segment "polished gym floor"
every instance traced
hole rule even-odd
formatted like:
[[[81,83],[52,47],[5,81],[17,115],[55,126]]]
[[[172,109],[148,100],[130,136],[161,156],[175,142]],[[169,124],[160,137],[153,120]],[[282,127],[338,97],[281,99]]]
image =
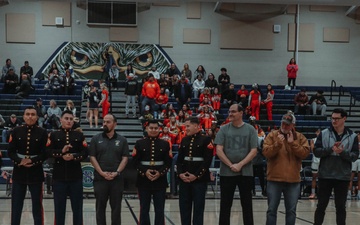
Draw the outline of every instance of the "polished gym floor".
[[[140,210],[139,206],[139,202],[135,195],[124,195],[122,206],[122,225],[136,225]],[[306,198],[299,199],[297,210],[297,225],[305,225],[313,223],[313,217],[317,202],[316,200],[310,200]],[[213,225],[218,224],[219,210],[220,201],[218,197],[218,193],[214,196],[213,192],[209,191],[205,209],[204,224],[209,225]],[[253,201],[254,217],[255,225],[265,224],[266,217],[267,203],[266,198],[261,197],[259,191]],[[176,198],[166,199],[165,212],[166,224],[175,225],[180,225],[180,218],[178,202]],[[10,224],[10,215],[11,199],[7,197],[5,191],[0,191],[0,225],[6,225]],[[360,216],[360,201],[355,199],[347,201],[347,224],[359,224]],[[95,216],[95,199],[90,196],[84,199],[84,225],[96,225]],[[48,194],[44,194],[44,198],[43,202],[45,214],[45,224],[53,225],[54,217],[54,208],[52,196]],[[236,193],[233,204],[231,218],[231,224],[238,225],[243,224],[242,219],[242,210],[240,205],[240,201]],[[21,222],[22,225],[33,225],[31,210],[31,201],[28,195],[25,200]],[[324,225],[335,225],[335,209],[334,202],[332,199],[329,204],[325,218]],[[278,210],[278,224],[284,224],[285,218],[284,206],[282,201]],[[72,214],[69,200],[67,206],[66,224],[72,225]],[[108,224],[110,224],[110,207],[108,206],[107,210],[108,220]],[[153,222],[153,207],[150,215]]]

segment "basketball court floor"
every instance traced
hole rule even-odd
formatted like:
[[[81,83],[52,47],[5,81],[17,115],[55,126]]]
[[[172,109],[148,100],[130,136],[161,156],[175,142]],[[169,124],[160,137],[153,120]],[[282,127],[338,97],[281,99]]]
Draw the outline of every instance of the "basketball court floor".
[[[122,225],[136,225],[140,210],[138,199],[133,195],[124,195],[122,206]],[[307,225],[313,223],[313,217],[317,202],[316,200],[310,200],[306,198],[299,199],[297,210],[297,225]],[[204,219],[204,224],[209,225],[218,225],[220,200],[217,196],[213,196],[209,193],[206,204]],[[166,224],[175,225],[180,225],[180,216],[178,202],[178,198],[166,199],[165,212]],[[266,218],[267,202],[266,198],[258,196],[253,199],[254,221],[256,225],[265,224]],[[10,215],[11,199],[6,197],[4,192],[0,190],[0,225],[10,225]],[[359,224],[360,216],[360,200],[354,200],[347,201],[347,224]],[[95,214],[95,199],[91,197],[84,199],[84,225],[96,225]],[[45,224],[53,225],[54,217],[54,207],[53,200],[50,195],[44,193],[44,198],[43,202],[45,215]],[[238,225],[243,224],[242,219],[242,212],[239,197],[235,195],[231,216],[231,224]],[[33,225],[33,221],[31,211],[31,201],[28,197],[25,199],[21,223],[23,225]],[[329,204],[325,218],[324,225],[336,225],[334,200],[331,200]],[[285,213],[283,200],[278,209],[278,225],[285,224]],[[69,200],[68,199],[66,219],[66,224],[72,225],[72,214]],[[107,224],[110,224],[110,208],[108,205],[107,210]],[[150,215],[153,223],[153,208],[151,208]]]

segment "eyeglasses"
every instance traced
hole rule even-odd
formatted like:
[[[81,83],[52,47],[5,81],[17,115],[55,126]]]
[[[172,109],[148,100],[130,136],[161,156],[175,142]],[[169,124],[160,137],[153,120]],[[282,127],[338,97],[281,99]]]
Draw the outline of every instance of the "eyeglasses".
[[[233,110],[229,110],[228,113],[228,114],[232,113],[230,114],[234,114],[238,112],[239,111]]]
[[[343,117],[339,117],[335,118],[336,117],[331,117],[331,120],[337,122],[335,121],[340,121],[338,120],[343,119]]]

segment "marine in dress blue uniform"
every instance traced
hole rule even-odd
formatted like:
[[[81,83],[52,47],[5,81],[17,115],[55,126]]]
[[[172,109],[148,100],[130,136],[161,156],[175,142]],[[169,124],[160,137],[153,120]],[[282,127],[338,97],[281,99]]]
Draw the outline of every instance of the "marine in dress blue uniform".
[[[185,120],[186,132],[187,136],[182,139],[179,149],[177,164],[177,173],[180,179],[179,186],[179,201],[181,220],[181,225],[203,225],[204,210],[205,204],[205,197],[207,189],[207,183],[210,179],[209,169],[213,156],[213,151],[214,147],[210,136],[201,135],[199,119],[195,117],[190,117]]]
[[[8,153],[9,157],[14,163],[13,175],[12,179],[13,181],[11,195],[12,195],[11,202],[11,225],[20,225],[24,200],[28,186],[31,195],[32,205],[32,212],[34,221],[34,225],[44,225],[44,217],[42,201],[43,196],[42,189],[44,178],[44,174],[42,164],[47,159],[45,148],[46,148],[47,134],[46,130],[36,125],[38,117],[35,108],[29,107],[25,109],[23,117],[26,124],[15,128],[10,136],[9,141]]]
[[[72,112],[67,110],[63,112],[60,119],[61,123],[61,128],[57,131],[50,133],[47,143],[47,149],[50,157],[55,159],[53,171],[53,184],[54,200],[55,214],[54,225],[65,225],[65,219],[67,195],[69,196],[73,213],[73,225],[83,225],[83,188],[82,181],[83,175],[81,165],[81,161],[87,158],[88,154],[88,150],[84,135],[80,132],[72,129],[74,122],[74,117]]]
[[[155,212],[155,225],[165,225],[164,210],[167,184],[167,174],[172,162],[172,154],[170,148],[169,142],[159,139],[159,124],[155,121],[149,121],[147,125],[146,124],[147,137],[137,141],[133,150],[133,161],[138,173],[136,186],[137,185],[140,204],[140,212],[139,225],[150,225],[150,219],[149,214],[151,199],[153,199]]]

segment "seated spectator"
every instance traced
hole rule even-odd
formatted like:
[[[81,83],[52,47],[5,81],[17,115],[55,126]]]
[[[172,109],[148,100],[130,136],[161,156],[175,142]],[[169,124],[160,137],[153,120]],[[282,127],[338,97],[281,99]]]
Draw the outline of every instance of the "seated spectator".
[[[176,119],[176,116],[172,115],[174,116],[170,116],[170,120],[168,124],[166,125],[169,129],[169,133],[171,134],[172,140],[171,138],[172,143],[177,143],[176,141],[179,133],[180,131],[179,126],[178,128],[178,123]]]
[[[181,72],[182,77],[184,75],[189,82],[190,84],[192,81],[192,72],[189,68],[189,67],[188,63],[185,63],[182,71]]]
[[[33,90],[34,90],[29,80],[28,81],[29,77],[25,74],[23,74],[22,77],[22,81],[19,87],[17,87],[17,92],[15,97],[18,98],[22,99],[23,98],[27,98],[32,91]]]
[[[47,113],[45,117],[46,119],[45,123],[47,129],[56,129],[60,128],[61,125],[60,120],[62,112],[62,111],[57,105],[56,101],[53,99],[51,100],[50,101],[50,105],[47,111]]]
[[[168,103],[163,111],[161,112],[160,117],[160,118],[164,120],[163,123],[165,127],[169,122],[171,116],[175,116],[176,117],[177,115],[175,110],[174,109],[172,104]]]
[[[310,107],[308,103],[309,103],[309,99],[307,93],[306,95],[306,91],[304,88],[300,90],[300,92],[295,95],[294,100],[295,105],[294,109],[294,113],[304,115],[309,114]]]
[[[160,88],[160,94],[156,99],[155,103],[156,103],[155,105],[154,116],[156,120],[158,118],[157,113],[158,115],[159,109],[161,111],[165,109],[166,105],[168,102],[168,97],[166,93],[165,94],[165,90],[164,88]]]
[[[204,110],[203,109],[204,107],[208,107],[211,111],[214,111],[212,105],[212,104],[209,98],[208,97],[204,97],[204,99],[200,104],[198,108],[199,113],[200,112]]]
[[[150,106],[148,105],[146,105],[144,109],[144,113],[143,118],[146,120],[153,120],[154,118],[154,117],[150,110]]]
[[[35,81],[33,75],[33,69],[30,65],[29,67],[29,63],[30,62],[26,61],[24,62],[24,66],[22,66],[20,70],[20,74],[21,76],[25,74],[27,76],[28,80],[29,81],[30,81],[33,86],[35,83]],[[20,82],[21,84],[21,79]]]
[[[174,144],[176,144],[172,141],[176,139],[176,136],[173,136],[175,135],[169,132],[169,127],[165,126],[164,126],[162,131],[159,135],[159,138],[163,140],[168,141],[171,147]]]
[[[218,114],[220,109],[221,103],[221,94],[219,92],[218,88],[216,88],[215,87],[214,92],[211,98],[212,106],[215,114]]]
[[[169,90],[171,94],[171,96],[174,96],[175,94],[175,89],[180,81],[181,78],[180,77],[178,74],[174,74],[169,80],[170,80],[169,85]]]
[[[112,65],[110,69],[109,70],[109,74],[108,78],[110,83],[110,88],[113,90],[117,90],[117,84],[119,76],[119,70],[114,62],[113,64],[112,62]],[[133,76],[134,78],[134,75]]]
[[[3,89],[3,93],[8,94],[15,94],[16,92],[16,87],[17,87],[19,82],[19,78],[17,74],[16,75],[14,69],[10,68],[8,71],[7,75],[5,75],[4,80],[4,84],[5,82]]]
[[[197,76],[197,79],[193,82],[192,86],[194,94],[194,98],[198,98],[199,96],[199,95],[205,87],[205,82],[203,80],[201,75]]]
[[[313,115],[316,115],[318,110],[319,111],[320,111],[322,116],[325,116],[327,104],[325,97],[323,95],[323,90],[318,90],[317,93],[310,98],[309,104],[311,104],[312,110]]]
[[[182,111],[184,112],[186,117],[188,117],[192,116],[193,113],[191,109],[190,110],[190,105],[188,104],[184,104],[182,107]]]
[[[38,119],[37,123],[38,121],[38,126],[43,127],[44,122],[45,120],[45,116],[47,112],[45,106],[42,104],[43,102],[41,98],[37,98],[35,104],[33,105],[37,112]]]
[[[218,78],[218,81],[220,93],[222,93],[223,95],[223,93],[228,87],[229,84],[230,86],[230,77],[227,73],[227,69],[225,68],[221,68],[221,73]]]
[[[200,94],[199,100],[199,104],[200,102],[201,104],[206,96],[209,100],[210,102],[211,100],[211,96],[212,98],[210,91],[210,89],[206,87],[202,90],[204,91]]]
[[[160,79],[158,81],[159,86],[164,88],[165,89],[165,93],[169,96],[170,93],[169,88],[169,77],[167,76],[163,73],[160,75]]]
[[[53,74],[53,72],[55,69],[58,70],[57,64],[56,63],[52,63],[51,68],[49,70],[48,77],[51,77]]]
[[[216,118],[214,114],[212,113],[210,108],[208,106],[204,106],[202,109],[202,110],[197,116],[200,120],[200,124],[205,130],[207,134],[208,132],[208,130],[211,129],[212,125],[212,124],[215,120],[216,123]]]
[[[185,122],[186,118],[188,118],[187,114],[185,114],[185,112],[181,109],[180,111],[179,109],[178,115],[177,113],[176,119],[178,123],[178,125],[181,129],[183,127]]]
[[[191,90],[191,86],[186,79],[186,77],[184,76],[182,76],[179,83],[178,83],[174,89],[174,96],[176,100],[177,104],[177,109],[179,109],[185,104],[190,103],[192,91]]]
[[[61,82],[62,93],[66,95],[73,95],[74,93],[75,81],[73,77],[71,77],[71,75],[70,70],[66,70],[65,75]]]
[[[172,63],[170,67],[166,70],[165,75],[166,73],[169,77],[170,79],[173,75],[177,74],[177,75],[181,74],[177,67],[176,68],[176,64],[174,63]]]
[[[76,117],[76,107],[74,106],[74,102],[71,100],[67,100],[66,103],[66,105],[63,111],[70,111],[72,112],[74,117]]]
[[[145,111],[144,109],[146,105],[149,105],[150,107],[150,111],[153,112],[155,107],[155,101],[158,96],[160,93],[160,87],[159,85],[152,74],[148,74],[148,81],[145,82],[142,87],[142,97],[143,95],[142,104],[142,110],[140,111]]]
[[[52,74],[50,78],[49,79],[50,91],[51,89],[52,94],[56,95],[60,94],[61,90],[60,90],[62,82],[62,79],[58,73],[58,70],[56,69],[54,69]]]
[[[209,88],[210,90],[211,95],[213,93],[215,88],[218,88],[218,82],[215,78],[214,74],[213,73],[209,73],[208,78],[205,82],[205,87]]]
[[[206,79],[206,72],[205,68],[201,65],[200,64],[194,72],[194,77],[198,77],[200,74],[205,81]]]
[[[222,92],[222,96],[224,107],[228,108],[229,107],[233,104],[237,104],[236,99],[236,92],[234,88],[234,84],[232,82],[227,89],[226,89]]]
[[[151,68],[151,70],[152,71],[148,72],[153,74],[155,79],[158,80],[160,79],[160,74],[157,70],[157,68],[154,64]]]
[[[1,78],[1,82],[5,82],[5,79],[4,79],[6,75],[7,75],[9,70],[12,69],[14,72],[15,74],[15,68],[11,63],[11,59],[6,59],[6,64],[3,66],[2,71]]]
[[[240,89],[239,91],[238,89],[236,101],[240,104],[241,104],[243,108],[246,108],[248,105],[248,100],[249,92],[250,91],[246,90],[245,85],[242,85]]]
[[[10,135],[11,134],[13,129],[18,126],[21,126],[22,123],[20,119],[19,120],[15,114],[13,114],[5,121],[4,126],[4,128],[2,132],[2,143],[7,143],[9,139]]]

